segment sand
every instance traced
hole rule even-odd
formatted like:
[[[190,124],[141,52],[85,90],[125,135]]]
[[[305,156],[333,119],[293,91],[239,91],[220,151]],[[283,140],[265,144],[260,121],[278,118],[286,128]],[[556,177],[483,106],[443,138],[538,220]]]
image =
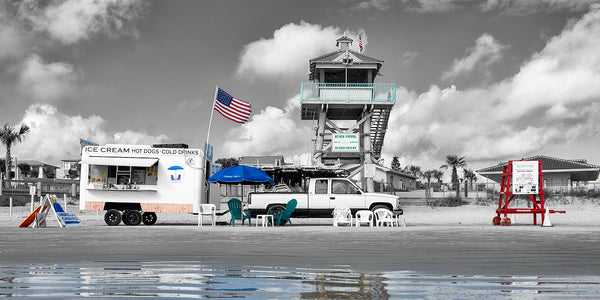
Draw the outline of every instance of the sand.
[[[27,213],[29,207],[20,207],[9,216],[7,207],[0,208],[0,264],[69,263],[105,261],[190,261],[211,263],[232,267],[257,266],[276,266],[302,268],[346,268],[364,272],[409,271],[443,274],[520,275],[600,275],[600,207],[587,204],[555,205],[552,209],[566,209],[568,214],[550,216],[554,227],[531,226],[531,215],[516,216],[516,224],[506,227],[490,225],[495,207],[469,205],[456,208],[405,207],[407,228],[332,227],[331,219],[292,219],[294,226],[269,228],[242,226],[208,226],[208,219],[202,227],[196,227],[196,216],[184,214],[159,214],[157,224],[153,226],[105,226],[101,215],[89,211],[79,212],[76,206],[68,207],[67,211],[77,212],[86,227],[78,228],[59,228],[55,220],[49,221],[48,228],[16,228]]]

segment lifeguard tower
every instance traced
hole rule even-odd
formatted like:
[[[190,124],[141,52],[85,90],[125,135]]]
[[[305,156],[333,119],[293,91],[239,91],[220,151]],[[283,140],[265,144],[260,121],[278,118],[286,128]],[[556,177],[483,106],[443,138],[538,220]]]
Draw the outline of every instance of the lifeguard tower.
[[[361,173],[363,187],[370,192],[374,191],[372,173],[373,165],[380,157],[390,112],[396,101],[396,83],[373,83],[384,62],[349,49],[353,40],[344,36],[336,40],[338,50],[309,60],[309,83],[301,83],[301,119],[315,121],[315,130],[314,149],[312,159],[314,165],[324,168],[336,168],[348,171],[349,178]]]

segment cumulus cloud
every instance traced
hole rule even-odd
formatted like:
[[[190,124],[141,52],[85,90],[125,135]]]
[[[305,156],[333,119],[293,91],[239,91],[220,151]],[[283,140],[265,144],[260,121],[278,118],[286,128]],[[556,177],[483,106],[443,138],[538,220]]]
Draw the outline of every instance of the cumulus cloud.
[[[286,153],[293,156],[312,150],[307,147],[307,143],[313,136],[312,132],[309,126],[301,126],[297,125],[294,119],[299,116],[299,94],[287,101],[287,106],[283,109],[270,106],[253,116],[251,120],[237,129],[232,130],[228,135],[231,137],[225,143],[223,148],[227,150],[226,156],[257,155],[281,155],[281,153]]]
[[[341,29],[334,27],[323,27],[302,21],[298,24],[291,23],[283,26],[275,31],[272,38],[258,40],[245,45],[236,71],[239,76],[270,78],[276,78],[284,76],[304,75],[308,70],[307,61],[325,53],[337,50],[335,41],[345,33]],[[358,51],[358,33],[346,32],[346,35],[353,39],[353,50]],[[362,34],[363,48],[368,44],[367,37],[365,33]]]
[[[8,58],[18,57],[24,52],[26,47],[24,38],[23,37],[24,33],[20,29],[19,27],[14,25],[11,21],[8,15],[2,11],[2,7],[0,5],[0,62]]]
[[[576,12],[582,12],[587,10],[592,4],[600,2],[597,0],[521,0],[517,1],[507,0],[487,0],[480,4],[479,7],[483,12],[496,11],[504,14],[517,15],[523,15],[541,12],[553,12],[566,10]]]
[[[600,111],[600,40],[589,37],[600,36],[600,6],[594,6],[587,14],[566,26],[560,34],[549,40],[544,48],[522,64],[518,73],[507,79],[484,88],[473,88],[461,90],[453,86],[446,88],[431,86],[427,92],[419,94],[401,87],[397,92],[398,102],[391,114],[383,151],[389,156],[398,154],[413,161],[429,162],[442,160],[448,153],[466,156],[468,161],[497,161],[541,153],[546,146],[568,143],[575,140],[581,140],[600,135],[600,120],[596,117]]]
[[[476,40],[476,46],[467,49],[467,54],[463,57],[454,61],[450,69],[442,74],[442,80],[450,80],[473,71],[475,69],[488,75],[489,73],[488,67],[501,59],[502,55],[502,51],[509,47],[501,44],[492,36],[490,34],[484,33]]]
[[[33,55],[24,61],[19,70],[19,80],[18,84],[21,92],[34,98],[34,100],[48,102],[56,101],[66,96],[75,90],[79,75],[71,64],[62,62],[46,63],[42,58],[37,55]]]
[[[163,135],[153,136],[143,132],[128,131],[122,132],[111,132],[106,129],[106,121],[100,117],[95,115],[87,117],[66,115],[58,111],[56,107],[48,104],[34,104],[27,109],[21,122],[28,125],[31,129],[22,142],[15,145],[14,152],[20,159],[35,159],[51,163],[58,163],[62,159],[78,158],[80,154],[79,137],[102,144],[112,143],[133,144],[148,144],[164,142],[167,138]]]
[[[108,36],[137,35],[134,23],[144,11],[145,5],[141,0],[109,0],[105,1],[89,0],[67,0],[65,1],[51,1],[46,6],[43,2],[33,1],[24,1],[19,8],[20,17],[30,23],[36,31],[46,33],[53,39],[67,45],[76,43],[82,40],[87,40],[96,35],[102,34]]]

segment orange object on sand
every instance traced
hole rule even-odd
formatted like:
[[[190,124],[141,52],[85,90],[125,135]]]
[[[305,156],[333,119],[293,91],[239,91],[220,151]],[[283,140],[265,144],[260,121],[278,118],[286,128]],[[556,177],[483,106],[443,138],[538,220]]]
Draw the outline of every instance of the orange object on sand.
[[[39,206],[18,226],[19,228],[26,227],[30,226],[32,222],[33,223],[34,222],[36,214],[41,211],[42,212],[43,212],[49,207],[45,206],[44,206],[42,210],[42,206]]]

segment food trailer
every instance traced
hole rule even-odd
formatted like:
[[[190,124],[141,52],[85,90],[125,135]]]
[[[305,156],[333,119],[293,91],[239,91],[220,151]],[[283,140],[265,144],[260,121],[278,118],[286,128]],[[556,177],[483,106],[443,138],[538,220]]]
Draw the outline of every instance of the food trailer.
[[[159,148],[147,145],[118,145],[85,146],[82,151],[80,186],[80,210],[106,210],[104,218],[107,225],[113,226],[118,225],[122,220],[125,225],[137,225],[142,222],[147,225],[154,225],[157,220],[156,212],[170,212],[197,213],[199,206],[202,201],[202,188],[204,184],[203,151],[199,149],[175,148]]]

